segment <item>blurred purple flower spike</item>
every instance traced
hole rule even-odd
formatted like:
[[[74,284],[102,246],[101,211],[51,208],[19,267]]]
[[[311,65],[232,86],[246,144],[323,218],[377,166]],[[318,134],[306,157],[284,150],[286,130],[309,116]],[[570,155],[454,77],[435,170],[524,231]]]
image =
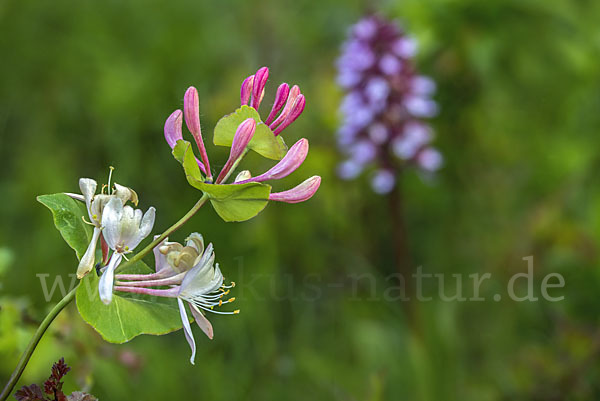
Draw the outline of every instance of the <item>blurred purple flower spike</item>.
[[[416,41],[406,35],[393,23],[376,16],[367,16],[352,27],[347,41],[342,47],[342,53],[336,63],[338,70],[337,82],[347,93],[340,106],[342,122],[337,132],[339,148],[348,158],[338,166],[338,173],[342,179],[354,179],[370,166],[376,169],[371,182],[373,190],[378,193],[388,193],[396,186],[395,171],[399,168],[412,166],[429,173],[436,170],[442,165],[442,155],[429,144],[433,138],[430,128],[424,119],[434,117],[438,112],[438,104],[431,98],[436,88],[434,81],[418,73],[413,60],[417,47]]]

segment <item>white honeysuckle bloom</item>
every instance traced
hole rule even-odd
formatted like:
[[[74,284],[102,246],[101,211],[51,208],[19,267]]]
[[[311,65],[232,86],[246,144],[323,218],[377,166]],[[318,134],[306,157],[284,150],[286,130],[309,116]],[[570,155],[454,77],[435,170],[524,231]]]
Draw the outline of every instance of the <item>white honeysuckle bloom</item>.
[[[82,257],[78,266],[77,273],[77,278],[80,279],[93,269],[95,258],[95,252],[98,240],[100,236],[102,227],[102,212],[109,200],[116,197],[121,200],[123,204],[130,200],[137,206],[138,199],[137,194],[131,189],[114,183],[114,189],[111,194],[104,194],[103,191],[96,195],[97,183],[95,180],[88,178],[82,178],[78,181],[82,195],[68,193],[67,195],[77,200],[85,202],[91,224],[94,228],[91,240],[86,251]]]
[[[104,208],[102,216],[102,228],[104,238],[107,244],[114,252],[106,269],[100,279],[99,284],[99,294],[101,299],[105,304],[109,304],[112,300],[112,293],[114,278],[114,272],[125,254],[130,252],[137,247],[142,240],[149,235],[153,227],[155,219],[155,208],[151,206],[144,215],[140,209],[134,209],[130,206],[124,206],[120,198],[114,197],[108,201]]]
[[[212,309],[216,306],[220,306],[225,303],[233,302],[235,297],[224,301],[222,299],[236,283],[227,286],[223,284],[224,278],[219,268],[218,264],[214,264],[215,257],[212,244],[209,244],[204,252],[193,268],[186,273],[180,286],[177,298],[184,329],[185,336],[192,350],[190,361],[193,365],[194,363],[196,348],[195,342],[183,300],[189,303],[191,312],[197,324],[207,336],[211,339],[213,338],[213,327],[203,314],[202,310],[220,314],[238,314],[239,310],[228,312],[216,311]]]

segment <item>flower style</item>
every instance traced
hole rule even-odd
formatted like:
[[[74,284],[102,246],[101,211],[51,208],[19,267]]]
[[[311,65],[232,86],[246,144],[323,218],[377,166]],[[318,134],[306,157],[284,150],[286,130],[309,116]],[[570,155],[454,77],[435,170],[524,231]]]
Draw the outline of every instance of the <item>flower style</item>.
[[[67,195],[77,200],[85,202],[87,211],[90,219],[90,224],[94,227],[92,237],[87,249],[80,261],[77,271],[77,278],[81,279],[93,269],[95,258],[95,251],[101,234],[103,210],[109,201],[114,198],[119,199],[124,205],[128,200],[137,205],[138,201],[138,197],[134,190],[115,183],[111,194],[104,194],[104,189],[108,187],[110,192],[110,174],[108,186],[102,188],[102,192],[96,195],[97,183],[95,180],[88,178],[80,178],[79,184],[82,195],[67,193]]]
[[[115,289],[117,291],[168,297],[177,299],[186,339],[192,351],[190,362],[194,364],[196,346],[185,305],[187,303],[195,321],[204,333],[211,339],[213,338],[213,328],[203,312],[210,312],[218,314],[238,314],[239,310],[228,312],[214,310],[214,308],[233,302],[236,298],[231,298],[223,301],[223,297],[229,294],[229,290],[235,286],[233,282],[229,285],[223,285],[224,279],[219,267],[215,262],[215,256],[212,243],[204,249],[204,242],[202,236],[197,233],[193,233],[187,238],[185,247],[178,243],[164,241],[154,249],[156,273],[145,275],[132,275],[122,274],[116,275],[117,281]],[[170,286],[170,289],[156,289],[151,287]]]
[[[122,201],[118,198],[112,198],[105,206],[102,218],[103,235],[109,248],[114,251],[106,268],[99,281],[99,295],[104,304],[109,304],[112,300],[112,293],[115,270],[118,266],[125,254],[132,252],[143,239],[149,235],[153,227],[155,218],[155,211],[154,207],[150,207],[146,213],[142,215],[142,211],[128,206],[124,206]]]
[[[246,78],[241,85],[240,98],[242,107],[253,108],[256,117],[251,117],[235,123],[237,127],[230,143],[231,148],[229,157],[214,182],[200,129],[200,125],[197,90],[193,87],[188,88],[184,97],[184,111],[176,110],[167,118],[164,128],[165,139],[174,152],[178,143],[183,140],[182,129],[184,115],[186,124],[193,136],[200,153],[200,159],[193,156],[201,172],[206,176],[202,184],[226,184],[229,178],[248,151],[258,129],[268,128],[269,135],[276,137],[299,117],[305,106],[305,98],[296,84],[291,89],[286,82],[279,86],[272,108],[265,122],[260,121],[258,110],[262,102],[269,73],[268,67],[262,67],[253,75]],[[308,151],[308,140],[300,139],[275,166],[265,173],[252,178],[250,172],[244,171],[230,184],[262,183],[266,181],[280,179],[290,174],[298,168],[306,158]],[[321,180],[319,176],[313,176],[295,188],[282,192],[269,194],[268,200],[295,203],[310,199],[318,189]]]
[[[344,179],[353,179],[363,172],[367,165],[375,164],[377,170],[371,181],[374,192],[389,193],[395,185],[395,171],[398,166],[413,165],[426,172],[434,172],[442,166],[442,155],[428,144],[432,141],[432,130],[423,120],[437,115],[438,105],[430,98],[437,86],[430,78],[417,74],[413,60],[416,50],[416,41],[406,36],[395,24],[375,16],[367,16],[351,28],[350,37],[343,47],[343,53],[337,62],[338,72],[338,83],[347,93],[340,107],[343,121],[337,133],[340,149],[349,158],[339,166],[338,174]]]

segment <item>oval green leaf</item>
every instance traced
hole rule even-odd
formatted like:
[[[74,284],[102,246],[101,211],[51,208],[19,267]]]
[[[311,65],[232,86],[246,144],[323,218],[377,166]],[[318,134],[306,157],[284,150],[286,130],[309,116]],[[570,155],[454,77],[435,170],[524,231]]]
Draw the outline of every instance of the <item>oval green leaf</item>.
[[[256,131],[248,147],[264,157],[275,160],[281,160],[285,155],[287,151],[287,146],[281,136],[275,136],[269,127],[261,121],[259,113],[254,108],[244,105],[233,113],[223,117],[217,123],[215,127],[213,141],[215,145],[222,146],[232,146],[233,138],[238,127],[243,121],[249,118],[253,118],[257,123]]]
[[[205,193],[208,197],[213,207],[219,216],[226,222],[238,222],[247,220],[253,218],[265,208],[268,202],[271,189],[270,185],[259,183],[233,184],[212,184],[203,182],[201,174],[188,141],[179,140],[173,152],[176,157],[180,157],[189,184]]]
[[[41,195],[36,198],[39,202],[48,208],[52,213],[55,226],[58,230],[63,238],[70,247],[75,250],[78,260],[84,254],[91,239],[92,233],[91,226],[85,223],[82,218],[87,217],[87,213],[83,203],[81,203],[62,193],[56,193],[58,194]]]
[[[81,317],[98,332],[104,340],[113,343],[124,343],[141,334],[162,335],[181,329],[182,324],[176,299],[115,292],[112,302],[107,306],[99,299],[98,288],[99,277],[93,272],[82,279],[76,294],[76,303]],[[142,262],[138,262],[119,273],[136,274],[152,273],[151,269]]]

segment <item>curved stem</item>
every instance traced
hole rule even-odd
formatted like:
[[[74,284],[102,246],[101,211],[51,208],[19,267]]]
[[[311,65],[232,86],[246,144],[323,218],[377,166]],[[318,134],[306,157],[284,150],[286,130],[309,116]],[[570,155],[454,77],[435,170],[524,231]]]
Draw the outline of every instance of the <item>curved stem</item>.
[[[9,397],[17,382],[21,376],[35,349],[44,334],[49,326],[59,313],[74,299],[77,287],[75,287],[52,309],[44,319],[36,331],[33,337],[27,346],[7,384],[0,395],[0,401],[4,401]]]
[[[34,334],[32,339],[26,348],[14,371],[5,387],[0,395],[0,401],[5,401],[9,396],[17,382],[21,376],[33,353],[36,347],[49,326],[56,317],[75,297],[77,287],[75,287],[54,307],[44,319]],[[119,270],[142,259],[146,254],[150,252],[169,235],[178,229],[190,219],[208,200],[208,196],[205,193],[198,201],[184,216],[138,253],[127,261],[119,266]]]
[[[187,222],[190,218],[194,216],[197,211],[205,204],[208,199],[208,195],[204,194],[193,207],[178,221],[162,233],[159,237],[154,240],[143,249],[124,263],[120,264],[116,271],[116,272],[121,271],[126,268],[126,267],[139,261],[147,254],[150,252],[166,238],[172,233],[177,230]]]

